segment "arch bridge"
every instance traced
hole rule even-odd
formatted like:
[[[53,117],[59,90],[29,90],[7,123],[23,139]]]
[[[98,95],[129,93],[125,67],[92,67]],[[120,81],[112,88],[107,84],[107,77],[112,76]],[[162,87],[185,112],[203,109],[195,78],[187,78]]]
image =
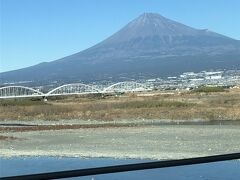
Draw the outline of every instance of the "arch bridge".
[[[100,91],[92,86],[80,83],[76,83],[72,84],[69,84],[63,85],[52,90],[47,93],[46,96],[50,96],[67,95],[84,94],[93,94],[100,93]]]
[[[126,81],[124,82],[119,82],[112,85],[111,85],[103,90],[103,93],[111,93],[118,92],[122,93],[127,92],[133,92],[146,91],[151,89],[148,89],[146,85],[132,81]]]
[[[21,86],[11,86],[1,87],[0,90],[0,99],[9,98],[33,97],[47,97],[51,96],[72,95],[81,95],[86,94],[107,93],[113,93],[120,92],[118,93],[131,92],[148,91],[152,89],[148,88],[147,87],[147,86],[143,84],[131,81],[125,81],[127,82],[122,82],[116,83],[102,90],[97,89],[93,86],[80,83],[76,83],[63,85],[56,88],[52,90],[47,93],[43,93],[40,91],[29,87]]]
[[[0,98],[13,98],[30,97],[40,97],[45,95],[41,92],[32,88],[23,86],[7,86],[5,87],[1,87],[0,90]]]

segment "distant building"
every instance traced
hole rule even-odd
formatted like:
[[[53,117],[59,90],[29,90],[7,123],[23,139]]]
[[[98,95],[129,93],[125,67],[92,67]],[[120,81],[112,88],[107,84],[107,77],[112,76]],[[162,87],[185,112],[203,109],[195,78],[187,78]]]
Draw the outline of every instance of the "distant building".
[[[206,79],[210,79],[215,80],[221,79],[223,77],[220,75],[209,75],[211,76],[206,76]]]
[[[147,82],[155,82],[157,80],[155,79],[148,79]]]

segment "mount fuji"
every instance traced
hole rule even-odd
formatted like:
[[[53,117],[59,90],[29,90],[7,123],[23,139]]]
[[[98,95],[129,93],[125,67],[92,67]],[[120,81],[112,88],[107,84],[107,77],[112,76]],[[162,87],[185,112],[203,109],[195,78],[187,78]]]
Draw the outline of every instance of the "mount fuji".
[[[144,76],[149,77],[160,77],[176,75],[188,71],[214,70],[221,69],[233,69],[240,68],[240,41],[225,36],[206,29],[196,29],[166,18],[156,13],[145,13],[130,22],[116,33],[96,45],[85,50],[69,56],[54,61],[41,63],[34,66],[8,72],[0,73],[0,83],[15,81],[57,81],[72,82],[81,80],[88,81],[102,80],[110,77],[116,79],[127,77],[131,77],[136,78]]]

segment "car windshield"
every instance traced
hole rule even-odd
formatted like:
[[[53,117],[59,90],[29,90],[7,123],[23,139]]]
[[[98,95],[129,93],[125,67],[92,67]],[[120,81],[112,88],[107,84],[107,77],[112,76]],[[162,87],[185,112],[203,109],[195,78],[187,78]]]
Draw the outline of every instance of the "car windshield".
[[[238,20],[240,3],[234,0],[224,1],[215,0],[209,1],[205,0],[196,2],[172,0],[161,1],[135,0],[131,1],[63,0],[38,0],[34,1],[24,0],[0,0],[0,143],[0,177],[5,177],[110,166],[176,160],[236,153],[240,152],[240,24]],[[240,161],[229,158],[225,161],[176,167],[86,176],[80,178],[91,179],[225,179],[240,179]]]

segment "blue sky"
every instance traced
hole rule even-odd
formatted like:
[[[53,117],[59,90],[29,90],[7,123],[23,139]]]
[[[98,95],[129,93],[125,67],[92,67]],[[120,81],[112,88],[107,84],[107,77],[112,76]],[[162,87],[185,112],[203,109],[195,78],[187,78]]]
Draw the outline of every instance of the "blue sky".
[[[240,40],[240,0],[0,0],[0,72],[12,70],[34,65],[38,63],[51,61],[83,50],[103,40],[117,31],[127,23],[144,12],[154,12],[187,25],[201,29],[209,29],[236,39]]]

